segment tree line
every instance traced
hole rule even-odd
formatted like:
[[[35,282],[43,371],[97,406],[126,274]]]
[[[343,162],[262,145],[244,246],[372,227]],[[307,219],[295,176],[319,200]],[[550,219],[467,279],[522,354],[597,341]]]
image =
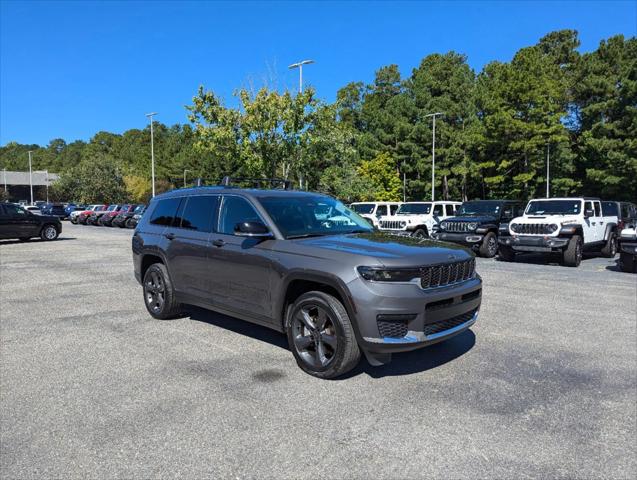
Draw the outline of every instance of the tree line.
[[[635,200],[637,196],[637,38],[618,35],[602,41],[594,52],[580,54],[577,31],[563,30],[547,34],[535,45],[520,49],[510,62],[490,62],[479,73],[470,68],[464,55],[454,52],[428,55],[405,77],[395,64],[379,67],[371,84],[352,82],[338,90],[335,103],[323,102],[310,87],[300,94],[263,87],[256,91],[245,89],[236,91],[237,106],[229,107],[213,92],[200,87],[187,109],[188,124],[169,127],[155,122],[156,173],[158,192],[184,185],[199,177],[212,184],[225,175],[249,177],[278,177],[293,180],[299,188],[330,193],[346,201],[367,200],[401,200],[404,192],[410,201],[431,198],[432,113],[443,113],[436,118],[436,153],[435,186],[437,199],[511,198],[522,199],[545,195],[547,162],[550,158],[550,191],[553,196],[584,194],[610,199]],[[89,142],[54,139],[46,147],[10,143],[0,148],[0,168],[24,170],[27,150],[33,150],[34,167],[62,174],[52,193],[59,198],[86,201],[145,201],[150,195],[150,131],[131,129],[120,135],[100,131]]]

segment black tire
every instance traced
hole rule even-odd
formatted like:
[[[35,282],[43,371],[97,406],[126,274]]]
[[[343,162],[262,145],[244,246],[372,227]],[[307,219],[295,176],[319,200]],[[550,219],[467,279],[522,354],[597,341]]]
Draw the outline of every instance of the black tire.
[[[126,228],[132,229],[135,228],[135,225],[133,225],[133,219],[127,219],[125,223]]]
[[[637,273],[637,259],[634,255],[622,252],[620,254],[619,266],[623,272],[632,273]]]
[[[55,240],[57,239],[59,234],[57,228],[52,224],[45,224],[40,232],[40,238],[45,241],[50,241]]]
[[[300,368],[307,373],[318,378],[329,379],[343,375],[352,369],[359,363],[361,355],[350,319],[342,303],[332,295],[318,291],[314,291],[302,294],[288,310],[288,317],[286,321],[286,330],[290,348]],[[322,323],[318,323],[322,319],[321,311],[325,314]],[[316,310],[316,316],[312,316]]]
[[[422,238],[427,238],[429,237],[426,227],[422,228],[419,228],[415,230],[412,234],[413,237]]]
[[[496,234],[492,232],[488,232],[483,239],[482,243],[479,249],[480,256],[487,258],[493,258],[497,254],[498,250],[498,240]]]
[[[72,224],[76,224],[78,223],[77,218],[77,216],[73,217],[72,217],[69,219]]]
[[[500,245],[498,249],[498,258],[503,261],[510,262],[514,262],[515,260],[515,252],[511,247]]]
[[[614,258],[617,252],[617,241],[615,233],[611,232],[607,241],[605,245],[601,251],[602,256],[608,258]]]
[[[144,302],[148,311],[153,318],[164,320],[171,319],[181,316],[182,305],[176,301],[175,291],[165,265],[160,263],[155,263],[146,270],[143,281],[143,290]]]
[[[570,267],[577,267],[580,265],[583,251],[582,238],[580,235],[573,235],[570,240],[566,248],[564,249],[562,261],[563,265]]]

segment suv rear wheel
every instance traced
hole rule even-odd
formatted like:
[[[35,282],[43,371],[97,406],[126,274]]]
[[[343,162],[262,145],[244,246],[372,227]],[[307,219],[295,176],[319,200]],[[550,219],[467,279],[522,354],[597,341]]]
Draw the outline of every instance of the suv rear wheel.
[[[563,253],[563,265],[571,267],[577,267],[581,264],[583,246],[582,245],[582,237],[578,235],[573,235],[569,241],[569,242]]]
[[[617,243],[615,233],[611,232],[607,241],[606,245],[602,248],[601,252],[603,256],[607,258],[612,258],[616,256],[617,250]]]
[[[313,291],[301,295],[289,310],[286,326],[288,341],[294,356],[300,368],[311,375],[324,379],[334,378],[344,374],[352,369],[359,363],[361,355],[348,314],[340,301],[333,296],[323,292]]]
[[[174,289],[166,268],[162,263],[155,263],[146,270],[143,281],[143,291],[146,308],[152,317],[163,320],[175,318],[179,316],[181,312],[181,304],[177,303]]]
[[[496,235],[492,232],[488,232],[485,236],[479,250],[480,256],[488,258],[493,258],[497,254],[498,250],[498,241]]]

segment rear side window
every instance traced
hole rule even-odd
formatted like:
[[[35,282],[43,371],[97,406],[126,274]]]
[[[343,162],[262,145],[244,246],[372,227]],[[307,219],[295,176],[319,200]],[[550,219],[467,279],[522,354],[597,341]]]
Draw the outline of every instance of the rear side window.
[[[171,226],[182,198],[170,198],[163,200],[159,200],[154,209],[149,223],[153,225],[164,226]]]
[[[213,231],[213,226],[219,201],[219,196],[204,195],[200,196],[192,196],[187,198],[185,208],[182,215],[180,227],[185,229],[209,233]]]
[[[446,214],[448,216],[452,216],[454,213],[453,205],[450,204],[445,206]]]
[[[618,208],[618,204],[615,202],[602,202],[602,211],[604,216],[619,216]]]
[[[443,215],[443,205],[439,205],[441,204],[434,206],[433,214],[436,216],[440,216]]]
[[[594,202],[595,213],[595,217],[596,215],[598,217],[602,215],[601,214],[600,203],[598,202]]]
[[[390,207],[391,215],[395,215],[397,210],[398,210],[399,206],[400,205],[390,205]]]
[[[234,228],[237,223],[246,222],[262,221],[250,203],[243,198],[235,196],[225,196],[223,202],[220,214],[220,224],[219,231],[224,234],[233,235],[234,233]]]

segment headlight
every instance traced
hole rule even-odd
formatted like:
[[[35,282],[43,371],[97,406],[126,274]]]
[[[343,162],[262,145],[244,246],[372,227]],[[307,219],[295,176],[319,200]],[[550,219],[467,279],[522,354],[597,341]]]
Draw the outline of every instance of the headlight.
[[[362,278],[369,281],[388,282],[407,282],[419,276],[419,271],[412,269],[387,269],[363,266],[360,266],[356,269]]]
[[[470,230],[472,231],[476,229],[478,225],[476,222],[469,222],[467,226],[468,230]]]
[[[439,224],[439,228],[442,230],[446,230],[447,228],[447,224],[448,226],[447,222],[442,222]]]
[[[403,228],[407,225],[406,222],[402,221],[399,224],[401,228]]]
[[[511,231],[516,232],[518,231],[518,226],[520,226],[516,223],[512,223],[510,227]]]
[[[549,232],[551,233],[555,232],[558,228],[558,225],[556,224],[551,224],[547,226]]]

